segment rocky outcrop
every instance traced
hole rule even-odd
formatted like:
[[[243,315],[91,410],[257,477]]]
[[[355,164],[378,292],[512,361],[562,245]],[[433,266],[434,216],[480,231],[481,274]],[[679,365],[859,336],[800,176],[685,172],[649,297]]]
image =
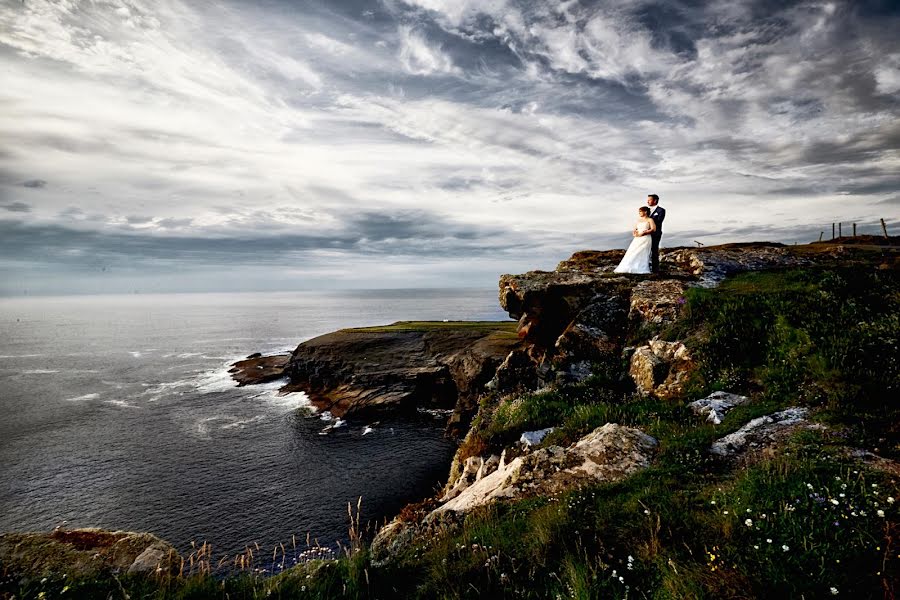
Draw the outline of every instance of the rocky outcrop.
[[[818,427],[808,421],[809,410],[801,407],[792,407],[779,412],[753,419],[738,430],[714,442],[710,450],[712,454],[726,458],[735,458],[748,452],[761,451],[776,445],[799,427]]]
[[[97,577],[107,573],[156,574],[172,573],[180,562],[180,556],[170,544],[151,534],[93,529],[77,529],[73,530],[57,530],[50,533],[14,533],[0,534],[0,563],[8,574],[22,576],[44,576],[64,573],[74,579],[81,577]]]
[[[748,397],[717,390],[705,398],[691,402],[688,406],[695,413],[701,416],[705,416],[709,422],[717,425],[721,423],[726,414],[734,407],[745,404],[750,401]]]
[[[501,499],[513,499],[557,493],[590,482],[617,481],[649,466],[657,446],[656,439],[634,428],[609,423],[598,428],[567,448],[550,446],[516,458],[505,464],[502,460],[495,471],[479,479],[433,511],[465,511]]]
[[[698,277],[698,283],[703,286],[714,286],[729,276],[742,272],[806,266],[812,264],[811,258],[800,253],[794,248],[776,243],[753,242],[729,244],[697,248],[688,248],[676,249],[666,253],[661,260],[672,269]]]
[[[255,353],[240,361],[233,363],[229,372],[234,380],[241,386],[259,384],[275,381],[286,376],[285,372],[290,356],[286,355],[271,355],[265,356]]]
[[[680,342],[670,342],[653,339],[648,345],[637,348],[632,355],[630,365],[629,372],[637,387],[640,392],[662,398],[671,398],[679,396],[684,392],[684,386],[696,367],[688,349]]]
[[[291,356],[286,370],[291,382],[284,390],[301,390],[307,393],[315,406],[338,417],[387,409],[412,409],[422,407],[453,408],[459,416],[457,422],[463,427],[464,416],[474,410],[477,398],[505,358],[522,344],[514,333],[514,324],[505,322],[463,323],[398,323],[391,326],[343,330],[314,338],[299,345]]]
[[[412,544],[437,532],[459,526],[465,513],[472,509],[496,501],[548,495],[592,483],[619,481],[649,466],[657,450],[658,442],[652,437],[637,429],[607,422],[568,447],[551,446],[520,456],[508,462],[502,457],[491,456],[486,461],[476,456],[467,459],[461,475],[440,500],[441,504],[422,518],[411,520],[396,518],[378,531],[370,548],[375,566],[383,564],[407,549]]]

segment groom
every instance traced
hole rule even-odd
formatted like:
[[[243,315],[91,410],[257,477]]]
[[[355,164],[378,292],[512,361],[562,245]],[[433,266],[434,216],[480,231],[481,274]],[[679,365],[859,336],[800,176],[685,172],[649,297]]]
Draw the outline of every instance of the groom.
[[[647,200],[647,204],[651,211],[650,218],[656,223],[656,231],[651,234],[652,245],[651,248],[651,272],[658,273],[659,269],[659,247],[662,234],[662,226],[666,213],[665,209],[658,205],[659,200],[659,196],[655,194],[649,194]]]

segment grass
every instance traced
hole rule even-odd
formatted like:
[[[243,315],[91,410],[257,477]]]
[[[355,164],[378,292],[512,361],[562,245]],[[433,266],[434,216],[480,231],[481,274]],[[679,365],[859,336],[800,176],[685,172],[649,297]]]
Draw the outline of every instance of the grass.
[[[712,290],[696,289],[687,293],[684,320],[662,332],[667,339],[685,339],[698,361],[697,375],[684,398],[668,401],[642,397],[619,385],[614,372],[578,384],[509,397],[486,396],[458,456],[483,456],[514,444],[523,431],[556,427],[543,444],[568,444],[608,421],[639,427],[659,440],[659,453],[651,467],[621,482],[587,486],[557,495],[486,506],[428,529],[389,563],[375,567],[358,533],[360,524],[350,511],[352,545],[334,561],[313,560],[268,577],[247,569],[225,579],[203,571],[155,578],[96,578],[87,582],[3,580],[0,584],[0,597],[121,597],[124,590],[132,598],[656,598],[892,598],[900,588],[900,489],[896,477],[849,458],[849,448],[861,446],[887,455],[896,454],[900,289],[895,272],[839,269],[741,275]],[[794,404],[808,405],[828,429],[796,432],[778,450],[741,463],[726,463],[709,455],[710,443],[754,418]],[[685,402],[718,389],[751,395],[751,403],[733,409],[717,427],[690,413]],[[389,327],[421,327],[417,322]]]

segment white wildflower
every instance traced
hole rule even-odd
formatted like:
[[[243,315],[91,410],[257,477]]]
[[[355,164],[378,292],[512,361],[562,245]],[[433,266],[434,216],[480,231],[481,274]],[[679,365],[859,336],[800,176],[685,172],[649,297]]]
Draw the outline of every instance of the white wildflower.
[[[877,514],[878,516],[883,518],[885,515],[884,511],[880,509],[877,512]]]
[[[745,525],[748,527],[752,527],[753,523],[752,519],[748,518],[745,521]]]

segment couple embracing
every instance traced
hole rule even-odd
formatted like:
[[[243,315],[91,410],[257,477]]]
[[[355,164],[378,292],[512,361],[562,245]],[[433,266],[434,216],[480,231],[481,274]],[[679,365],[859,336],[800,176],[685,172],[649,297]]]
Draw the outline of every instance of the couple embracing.
[[[626,273],[645,274],[659,272],[659,245],[662,234],[662,224],[665,218],[665,209],[658,205],[659,201],[658,195],[652,194],[647,197],[647,206],[643,206],[638,209],[638,220],[632,232],[634,238],[619,265],[613,271],[617,273]]]

